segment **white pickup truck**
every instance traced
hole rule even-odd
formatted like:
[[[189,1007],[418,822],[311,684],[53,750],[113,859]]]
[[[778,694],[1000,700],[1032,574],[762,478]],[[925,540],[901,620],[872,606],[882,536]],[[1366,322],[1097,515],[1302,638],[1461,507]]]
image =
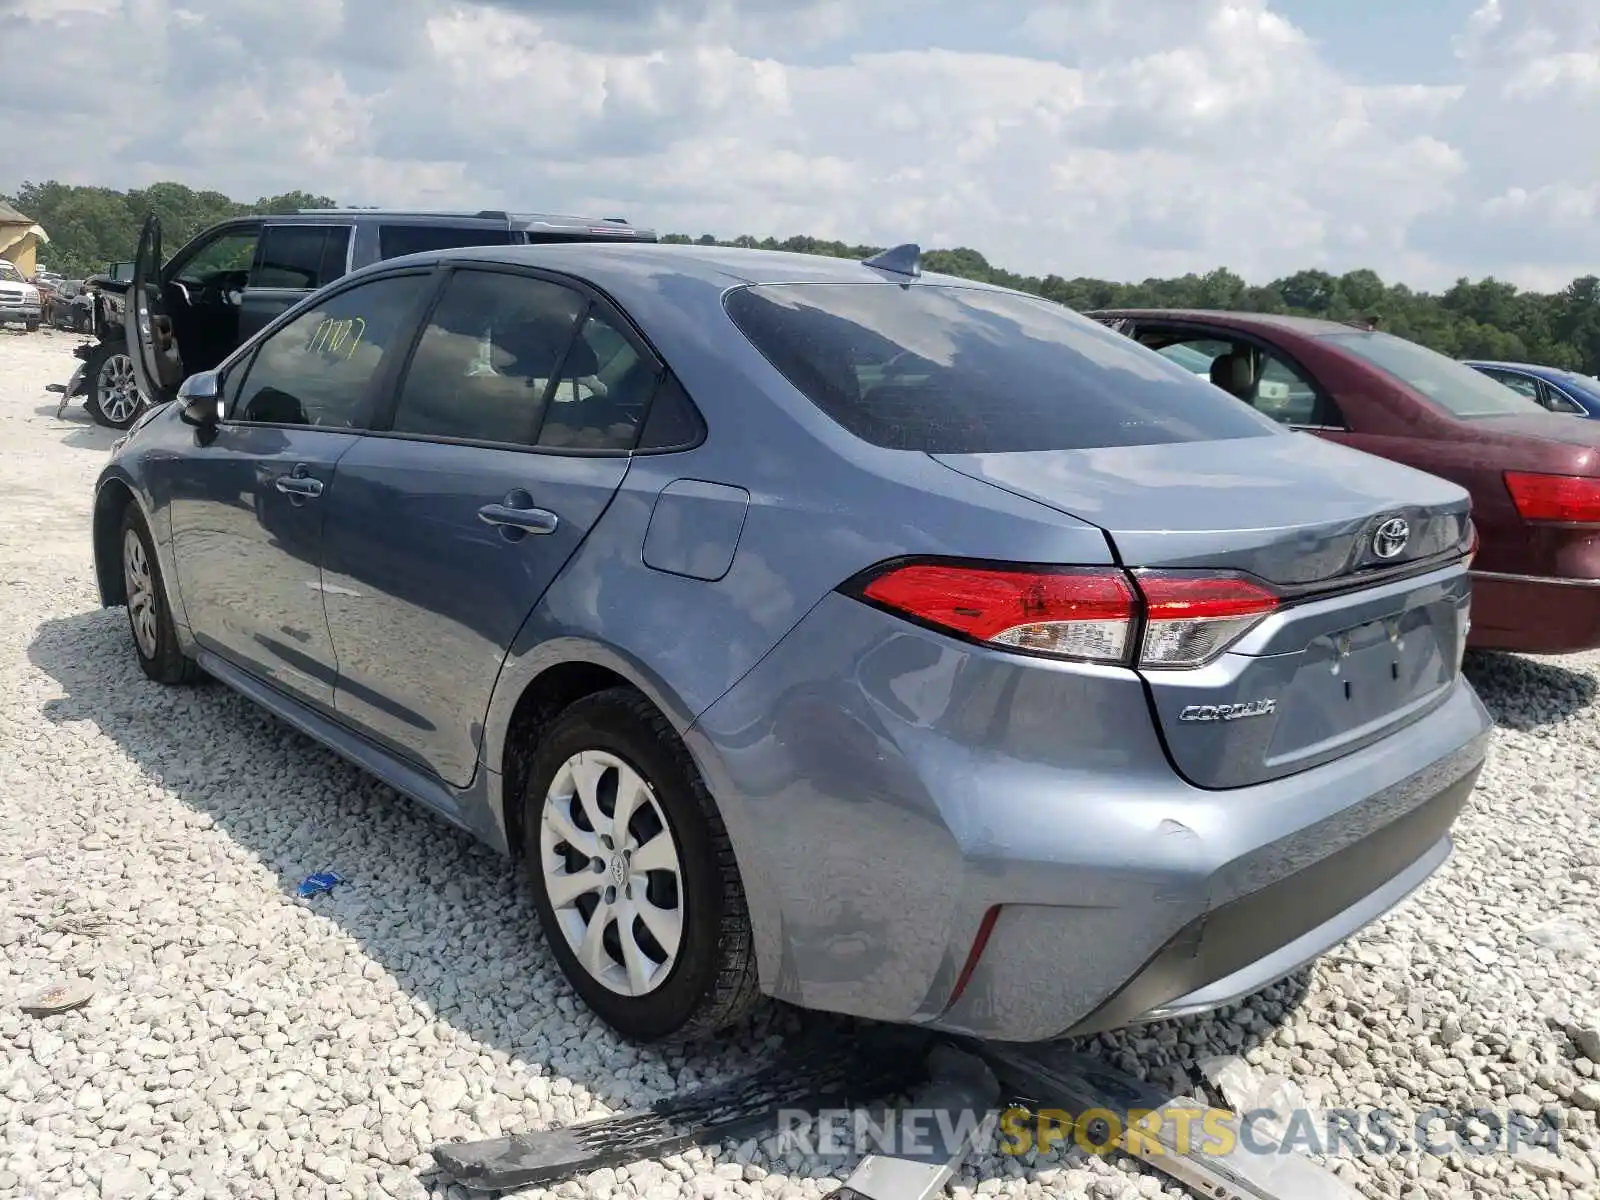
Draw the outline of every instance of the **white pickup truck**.
[[[39,328],[42,318],[41,293],[24,277],[16,266],[7,260],[0,259],[0,325],[11,324],[22,324],[28,332],[34,332]]]

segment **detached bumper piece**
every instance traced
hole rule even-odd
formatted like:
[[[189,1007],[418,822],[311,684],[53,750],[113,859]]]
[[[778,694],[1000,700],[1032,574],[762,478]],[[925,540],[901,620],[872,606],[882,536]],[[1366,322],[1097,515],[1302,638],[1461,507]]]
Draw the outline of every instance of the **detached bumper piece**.
[[[435,1147],[434,1160],[454,1181],[476,1191],[504,1191],[674,1153],[693,1145],[772,1133],[780,1112],[818,1114],[827,1109],[857,1108],[910,1092],[905,1114],[915,1114],[923,1137],[898,1139],[891,1152],[868,1154],[827,1200],[928,1200],[941,1191],[977,1140],[994,1134],[997,1111],[1006,1104],[1043,1115],[1068,1114],[1086,1125],[1078,1134],[1100,1148],[1128,1153],[1206,1200],[1324,1200],[1354,1196],[1336,1176],[1295,1153],[1246,1153],[1240,1149],[1238,1116],[1171,1096],[1094,1058],[1057,1046],[990,1043],[882,1029],[844,1039],[809,1040],[743,1079],[660,1101],[647,1110],[595,1120],[569,1128]],[[1206,1137],[1179,1135],[1179,1127],[1195,1130],[1207,1115]],[[1224,1145],[1203,1149],[1220,1133]]]
[[[647,1109],[598,1119],[565,1128],[435,1147],[432,1154],[440,1169],[461,1185],[476,1191],[506,1191],[679,1152],[691,1146],[763,1135],[773,1130],[781,1112],[817,1114],[826,1109],[854,1108],[903,1093],[923,1082],[927,1073],[922,1055],[904,1037],[806,1039],[746,1077],[660,1100]]]

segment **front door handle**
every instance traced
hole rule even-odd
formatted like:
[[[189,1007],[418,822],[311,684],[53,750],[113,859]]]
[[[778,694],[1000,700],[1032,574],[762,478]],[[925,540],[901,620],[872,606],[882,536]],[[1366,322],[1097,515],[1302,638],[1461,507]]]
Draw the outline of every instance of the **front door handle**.
[[[558,516],[550,511],[532,507],[513,506],[504,504],[488,504],[478,510],[478,517],[487,524],[531,534],[547,535],[553,533],[558,525]]]
[[[319,497],[323,491],[323,483],[317,479],[299,475],[283,475],[275,479],[275,487],[279,492],[291,495],[305,497]]]

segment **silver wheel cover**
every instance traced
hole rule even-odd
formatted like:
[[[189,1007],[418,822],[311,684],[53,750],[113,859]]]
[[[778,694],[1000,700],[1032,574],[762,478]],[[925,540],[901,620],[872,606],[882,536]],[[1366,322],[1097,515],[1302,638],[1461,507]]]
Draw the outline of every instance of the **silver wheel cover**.
[[[613,992],[633,998],[651,993],[667,979],[678,958],[684,923],[683,881],[679,854],[664,811],[647,781],[625,761],[603,751],[584,751],[568,759],[555,774],[543,802],[540,836],[540,880],[562,933],[585,972]]]
[[[152,659],[156,656],[158,636],[155,587],[153,576],[142,541],[135,530],[130,529],[125,532],[123,543],[123,561],[127,606],[134,635],[140,650],[146,659]]]

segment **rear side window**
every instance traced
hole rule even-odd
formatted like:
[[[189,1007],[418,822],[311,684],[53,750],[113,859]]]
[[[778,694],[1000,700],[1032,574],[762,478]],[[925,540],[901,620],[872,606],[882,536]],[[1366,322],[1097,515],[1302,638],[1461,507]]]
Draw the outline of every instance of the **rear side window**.
[[[348,226],[270,225],[263,230],[257,262],[249,277],[251,287],[315,290],[345,275],[351,230]]]
[[[938,284],[761,284],[731,291],[725,302],[730,317],[745,336],[809,400],[849,432],[876,446],[936,453],[1039,451],[1271,436],[1281,432],[1274,424],[1190,372],[1121,335],[1052,303],[1006,293]]]
[[[512,234],[507,228],[432,225],[424,224],[384,224],[379,226],[379,253],[382,260],[415,253],[478,246],[512,244]]]

